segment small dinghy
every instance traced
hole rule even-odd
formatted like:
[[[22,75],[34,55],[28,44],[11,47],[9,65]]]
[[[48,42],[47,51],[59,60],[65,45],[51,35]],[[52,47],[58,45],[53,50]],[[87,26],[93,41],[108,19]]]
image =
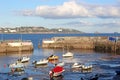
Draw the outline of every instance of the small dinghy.
[[[10,68],[19,68],[24,67],[23,63],[17,61],[17,62],[9,65]]]
[[[59,57],[55,55],[52,55],[47,58],[49,61],[58,60],[59,58]]]
[[[9,65],[9,68],[14,72],[15,71],[19,71],[17,72],[21,71],[24,71],[24,67],[23,63],[19,62],[18,60],[17,62]]]
[[[69,52],[66,53],[61,56],[66,57],[73,57],[73,53]]]
[[[47,65],[48,64],[48,60],[46,59],[42,59],[38,61],[33,61],[33,64],[35,64],[35,66],[40,65]]]
[[[29,57],[25,56],[23,57],[17,61],[21,61],[23,63],[27,62],[31,59]]]
[[[63,67],[59,66],[55,66],[52,70],[49,71],[50,78],[61,76],[64,71],[65,71]]]
[[[82,70],[87,70],[92,69],[92,64],[86,64],[82,65]]]
[[[74,63],[72,66],[72,68],[81,68],[83,66],[77,63]]]

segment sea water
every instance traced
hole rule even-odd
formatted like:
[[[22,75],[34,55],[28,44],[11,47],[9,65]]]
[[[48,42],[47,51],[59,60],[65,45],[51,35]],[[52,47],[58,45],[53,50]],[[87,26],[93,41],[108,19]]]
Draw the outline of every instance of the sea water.
[[[34,80],[50,80],[49,78],[49,74],[48,74],[50,70],[54,67],[54,64],[52,63],[48,63],[48,65],[35,67],[32,63],[32,62],[36,60],[37,61],[44,58],[47,58],[52,54],[59,56],[59,61],[61,61],[65,62],[64,69],[65,67],[65,70],[63,74],[63,80],[79,80],[82,78],[84,78],[86,80],[92,77],[97,74],[99,75],[99,80],[112,80],[112,78],[116,75],[115,71],[118,69],[119,69],[120,59],[119,54],[109,53],[105,53],[95,52],[91,50],[84,50],[74,49],[69,51],[75,54],[74,55],[72,58],[63,58],[62,55],[63,54],[68,51],[64,51],[61,49],[46,49],[38,48],[38,43],[42,44],[42,40],[54,37],[63,36],[88,36],[88,35],[88,34],[83,35],[79,34],[22,34],[22,38],[21,39],[21,34],[3,34],[3,40],[14,39],[30,40],[33,42],[34,46],[34,51],[32,52],[28,51],[24,52],[20,52],[4,53],[0,53],[0,80],[7,80],[5,79],[14,80],[22,80],[22,78],[30,78]],[[30,61],[28,63],[24,63],[25,67],[25,69],[24,73],[19,73],[15,74],[9,73],[10,71],[7,65],[13,63],[21,57],[26,55],[30,57]],[[81,64],[88,63],[92,64],[93,67],[92,70],[84,71],[79,70],[81,69],[77,69],[75,70],[70,67],[76,62],[81,63]],[[112,35],[113,37],[113,34],[104,34],[104,36],[108,36]],[[96,35],[90,34],[89,33],[89,36],[94,36]]]

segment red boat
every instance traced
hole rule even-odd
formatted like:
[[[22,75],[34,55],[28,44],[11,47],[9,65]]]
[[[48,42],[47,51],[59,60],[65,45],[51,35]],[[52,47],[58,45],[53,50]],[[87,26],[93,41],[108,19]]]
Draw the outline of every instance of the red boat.
[[[50,78],[61,76],[64,71],[65,71],[63,67],[59,66],[56,66],[49,72]]]

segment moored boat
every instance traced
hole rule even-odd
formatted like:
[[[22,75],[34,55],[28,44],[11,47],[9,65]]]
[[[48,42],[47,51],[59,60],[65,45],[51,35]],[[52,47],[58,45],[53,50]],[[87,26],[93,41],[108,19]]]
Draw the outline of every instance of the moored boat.
[[[23,63],[22,63],[18,61],[17,62],[9,65],[10,68],[19,68],[24,67]]]
[[[77,62],[73,64],[72,67],[73,68],[81,68],[82,66],[83,65],[79,64]]]
[[[59,57],[55,55],[52,55],[48,57],[49,62],[50,61],[54,60],[58,60],[59,58]]]
[[[92,64],[87,64],[87,63],[83,65],[82,66],[82,70],[87,70],[92,69],[93,65],[92,67]]]
[[[40,65],[45,65],[49,62],[48,61],[47,59],[41,59],[38,61],[33,61],[33,64],[35,64],[35,66]]]
[[[18,60],[21,61],[23,63],[27,62],[31,59],[29,57],[25,56],[20,59]]]
[[[55,66],[52,70],[49,71],[50,78],[61,76],[64,71],[65,71],[63,67],[59,66]]]
[[[73,57],[73,53],[69,52],[66,53],[61,56],[66,57]]]
[[[10,68],[12,72],[16,71],[20,72],[18,71],[24,71],[24,67],[23,63],[22,63],[18,61],[17,62],[9,65],[9,69]]]

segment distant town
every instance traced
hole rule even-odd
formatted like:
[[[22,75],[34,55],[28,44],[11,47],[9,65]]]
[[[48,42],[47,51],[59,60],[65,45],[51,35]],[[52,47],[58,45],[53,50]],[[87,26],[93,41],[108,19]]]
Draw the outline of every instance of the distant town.
[[[43,27],[36,27],[32,26],[30,27],[26,26],[28,27],[23,27],[9,28],[0,28],[0,33],[83,33],[81,31],[73,29],[61,28],[54,28],[50,29]]]

